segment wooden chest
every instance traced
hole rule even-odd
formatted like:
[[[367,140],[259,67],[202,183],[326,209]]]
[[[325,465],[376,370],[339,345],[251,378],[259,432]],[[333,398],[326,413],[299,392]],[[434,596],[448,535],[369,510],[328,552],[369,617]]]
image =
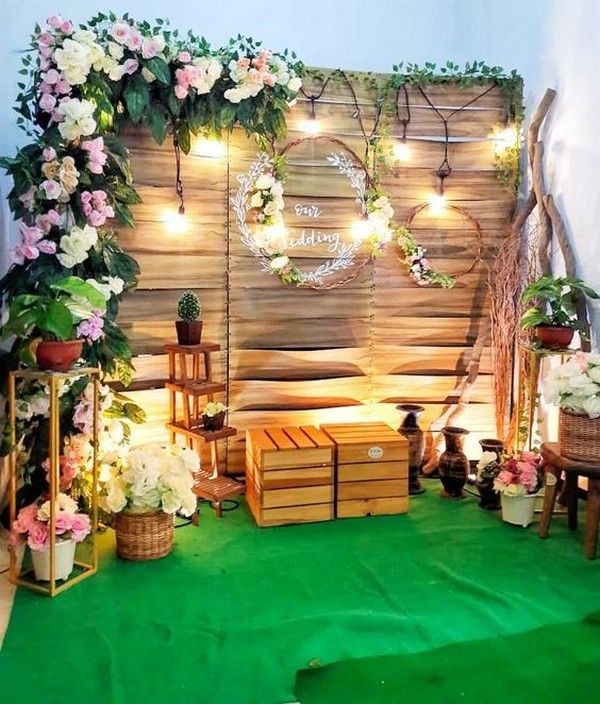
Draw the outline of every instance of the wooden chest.
[[[336,447],[336,517],[350,517],[370,515],[403,513],[408,511],[408,441],[384,423],[323,424],[320,429],[331,438]]]
[[[268,526],[330,520],[334,517],[334,446],[330,438],[314,426],[296,427],[272,427],[261,429],[249,429],[246,433],[246,499],[252,515],[259,526]]]

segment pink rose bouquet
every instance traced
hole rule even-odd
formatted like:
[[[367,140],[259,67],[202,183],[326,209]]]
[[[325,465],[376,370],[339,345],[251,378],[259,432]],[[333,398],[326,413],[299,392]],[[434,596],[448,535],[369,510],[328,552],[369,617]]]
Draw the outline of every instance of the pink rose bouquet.
[[[11,535],[11,544],[16,545],[20,539],[25,539],[31,550],[40,551],[46,551],[50,544],[50,501],[39,500],[22,508],[12,526]],[[65,541],[82,542],[92,530],[89,516],[78,511],[77,503],[65,494],[59,493],[55,501],[55,523],[54,528],[56,539],[61,542]]]
[[[494,490],[509,496],[518,496],[536,493],[542,486],[542,475],[541,456],[531,451],[522,451],[519,455],[503,455],[498,472],[494,480]]]

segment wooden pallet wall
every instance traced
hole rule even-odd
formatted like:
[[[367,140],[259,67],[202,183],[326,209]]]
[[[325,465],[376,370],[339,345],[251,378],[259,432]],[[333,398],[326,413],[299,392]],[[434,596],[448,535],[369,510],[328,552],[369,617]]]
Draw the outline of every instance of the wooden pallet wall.
[[[133,394],[149,413],[150,422],[135,433],[136,440],[156,439],[162,431],[167,407],[165,392],[158,388],[166,370],[161,346],[174,338],[175,303],[182,289],[193,288],[203,301],[205,338],[222,344],[223,351],[214,371],[229,382],[230,422],[240,429],[258,425],[315,423],[378,418],[397,426],[399,417],[394,405],[406,400],[425,404],[424,424],[428,427],[459,398],[456,390],[466,372],[474,342],[487,319],[486,267],[514,206],[514,198],[497,179],[488,133],[507,120],[500,92],[497,88],[450,120],[450,161],[453,171],[445,186],[448,201],[464,207],[482,224],[484,240],[484,259],[451,290],[418,287],[405,273],[391,244],[382,258],[366,265],[355,279],[338,289],[315,291],[282,286],[276,277],[266,274],[240,240],[230,199],[237,189],[237,175],[245,173],[258,153],[255,144],[237,130],[228,141],[226,158],[209,158],[191,154],[182,158],[188,232],[170,235],[164,217],[177,211],[174,188],[175,164],[171,145],[156,146],[142,130],[128,129],[125,140],[131,151],[135,181],[144,203],[135,207],[136,229],[121,231],[121,241],[140,263],[142,272],[139,289],[125,300],[119,320],[131,338],[136,358],[138,391]],[[305,142],[289,152],[289,178],[286,188],[286,223],[293,225],[292,203],[315,202],[324,210],[318,228],[331,232],[346,228],[358,217],[353,192],[325,161],[327,154],[341,149],[327,143]],[[436,186],[436,170],[443,157],[443,124],[417,91],[410,88],[411,120],[408,129],[411,159],[383,179],[400,222],[416,203],[426,200]],[[474,234],[465,219],[449,211],[438,217],[419,215],[412,230],[426,247],[436,268],[452,273],[471,261],[475,245]],[[343,84],[331,83],[315,108],[321,132],[341,139],[362,156],[365,150],[350,91]],[[478,457],[478,438],[494,434],[490,354],[485,348],[480,375],[461,423],[472,431],[467,446],[472,457]],[[434,86],[426,90],[433,103],[441,109],[461,106],[482,91],[481,87]],[[309,114],[309,104],[301,99],[289,114],[287,142],[303,135],[300,127]],[[356,80],[355,85],[365,127],[370,132],[374,120],[373,96]],[[243,466],[243,432],[229,444],[227,463],[230,471]],[[329,255],[323,250],[293,252],[297,261],[312,264]],[[401,124],[391,121],[390,139],[401,136]]]

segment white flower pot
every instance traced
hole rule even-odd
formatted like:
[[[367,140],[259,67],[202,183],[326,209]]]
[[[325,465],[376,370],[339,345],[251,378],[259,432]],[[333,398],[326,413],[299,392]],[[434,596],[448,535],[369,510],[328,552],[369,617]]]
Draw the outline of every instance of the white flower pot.
[[[73,570],[76,542],[69,540],[56,542],[55,547],[55,580],[64,580],[68,578]],[[31,550],[32,560],[34,569],[35,577],[38,581],[50,581],[50,551],[47,549],[42,551],[35,550]]]
[[[527,494],[519,496],[508,496],[502,493],[501,498],[502,518],[505,522],[526,527],[532,522],[537,494]]]

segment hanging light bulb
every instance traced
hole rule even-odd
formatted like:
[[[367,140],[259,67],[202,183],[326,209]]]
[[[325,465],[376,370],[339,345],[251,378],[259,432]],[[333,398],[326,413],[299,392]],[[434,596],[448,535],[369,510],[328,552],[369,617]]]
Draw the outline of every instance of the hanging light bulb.
[[[519,133],[517,129],[513,124],[503,129],[495,129],[489,137],[492,142],[494,151],[498,155],[516,146],[519,141]]]
[[[362,241],[368,238],[372,233],[372,226],[368,219],[365,217],[353,223],[351,230],[353,239],[356,241]]]
[[[226,145],[218,139],[205,137],[202,137],[194,142],[193,152],[198,156],[210,158],[223,158],[226,154]]]
[[[431,214],[436,215],[440,215],[444,212],[446,204],[446,196],[442,193],[433,193],[428,199],[428,203]]]
[[[314,135],[318,134],[321,130],[319,122],[316,118],[316,114],[315,107],[316,96],[309,96],[310,104],[310,110],[309,117],[301,121],[299,125],[300,130],[310,135]]]
[[[176,178],[175,189],[179,199],[179,205],[176,211],[166,211],[163,218],[167,231],[173,234],[182,234],[186,232],[188,228],[188,224],[185,215],[184,191],[181,176],[181,165],[180,161],[181,157],[179,143],[175,135],[173,142],[176,164]]]
[[[401,162],[407,162],[410,158],[410,148],[406,141],[404,136],[401,141],[394,144],[393,149],[393,155],[395,160]]]

